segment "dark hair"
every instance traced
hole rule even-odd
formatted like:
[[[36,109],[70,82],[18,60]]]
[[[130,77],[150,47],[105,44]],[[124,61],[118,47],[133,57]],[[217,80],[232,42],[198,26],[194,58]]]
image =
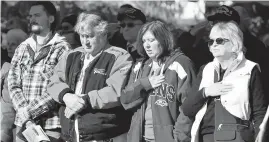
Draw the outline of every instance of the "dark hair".
[[[121,5],[120,8],[133,8],[133,6],[129,4],[123,4],[125,5]]]
[[[77,21],[77,17],[79,17],[75,14],[71,14],[66,16],[62,19],[61,24],[65,22],[69,23],[74,27]]]
[[[168,27],[163,23],[159,21],[153,21],[151,22],[146,24],[142,26],[143,27],[139,30],[137,38],[137,50],[138,54],[145,58],[148,58],[148,56],[144,48],[142,38],[147,31],[149,31],[153,34],[156,39],[160,44],[162,49],[162,52],[158,58],[162,63],[168,55],[169,57],[173,51],[175,47],[173,35],[170,31]]]
[[[7,12],[8,14],[9,15],[14,16],[12,17],[16,17],[16,16],[20,18],[22,17],[22,16],[19,11],[16,7],[13,6],[9,8]],[[9,18],[10,18],[11,17],[9,17]]]
[[[54,20],[52,24],[51,22],[50,29],[50,30],[54,32],[56,28],[57,20],[57,11],[53,3],[49,1],[36,1],[38,2],[34,2],[31,6],[31,7],[40,5],[44,7],[44,9],[48,15],[53,16],[54,16]]]

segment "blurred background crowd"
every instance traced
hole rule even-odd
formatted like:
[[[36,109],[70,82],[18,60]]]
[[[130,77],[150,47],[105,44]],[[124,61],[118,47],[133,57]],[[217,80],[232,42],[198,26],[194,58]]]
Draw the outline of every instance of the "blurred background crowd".
[[[240,6],[244,7],[246,11],[241,10],[241,18],[248,26],[248,30],[262,41],[269,47],[269,13],[269,2],[265,1],[246,2],[238,1],[206,1],[202,0],[189,2],[188,0],[182,1],[176,0],[174,1],[102,1],[55,1],[53,2],[57,8],[59,16],[58,21],[58,30],[68,30],[67,27],[61,25],[60,23],[63,23],[63,20],[71,25],[75,24],[76,17],[81,11],[85,10],[89,11],[94,10],[101,12],[105,15],[109,23],[114,23],[118,22],[116,17],[120,6],[124,4],[129,4],[143,11],[147,17],[147,21],[158,20],[163,21],[170,26],[171,30],[175,29],[179,29],[182,31],[187,31],[191,30],[194,26],[200,23],[206,19],[207,15],[210,15],[215,12],[216,8],[221,5],[236,6]],[[27,18],[29,7],[32,2],[30,1],[1,1],[1,28],[2,34],[7,33],[9,29],[19,28],[28,34]],[[2,46],[6,46],[5,39],[1,39],[5,42],[0,45]]]
[[[217,12],[217,8],[221,5],[225,5],[233,7],[238,13],[240,17],[240,28],[250,36],[245,37],[246,45],[251,46],[249,53],[258,55],[261,53],[267,53],[260,50],[260,43],[263,42],[267,49],[268,52],[269,48],[269,1],[251,1],[247,2],[226,0],[227,1],[207,1],[203,0],[193,1],[182,0],[168,1],[128,1],[52,1],[58,10],[57,27],[57,31],[66,38],[73,48],[79,47],[80,43],[79,36],[73,30],[78,14],[83,11],[97,11],[102,14],[109,23],[109,35],[113,43],[110,44],[122,47],[112,37],[119,32],[120,26],[117,19],[117,15],[122,5],[130,5],[141,10],[146,16],[147,22],[158,20],[167,24],[175,36],[177,46],[181,48],[184,53],[192,59],[198,68],[212,58],[213,58],[209,51],[206,44],[201,39],[205,41],[208,36],[207,33],[208,24],[207,17]],[[1,60],[2,58],[1,67],[4,60],[5,61],[10,61],[15,49],[24,39],[25,35],[30,35],[29,30],[28,14],[31,4],[35,1],[1,1]]]

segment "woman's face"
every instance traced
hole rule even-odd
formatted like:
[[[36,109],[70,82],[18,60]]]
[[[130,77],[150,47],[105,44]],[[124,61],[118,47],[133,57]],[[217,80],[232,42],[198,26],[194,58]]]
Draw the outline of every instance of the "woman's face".
[[[232,49],[234,45],[233,44],[228,35],[229,34],[223,34],[222,32],[215,30],[213,30],[210,32],[208,44],[210,51],[213,55],[213,56],[217,58],[230,59],[232,57],[233,53]]]
[[[158,40],[155,37],[150,31],[146,31],[144,35],[142,37],[143,46],[147,54],[151,59],[156,60],[157,60],[158,56],[162,53],[162,49],[160,44]]]

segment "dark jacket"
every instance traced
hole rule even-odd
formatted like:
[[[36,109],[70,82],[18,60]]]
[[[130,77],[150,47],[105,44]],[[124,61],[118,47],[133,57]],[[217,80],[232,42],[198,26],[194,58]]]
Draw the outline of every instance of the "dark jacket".
[[[78,113],[78,127],[81,141],[98,140],[103,140],[112,138],[128,131],[129,128],[131,115],[126,112],[119,102],[119,98],[122,86],[128,73],[132,63],[130,55],[124,50],[117,47],[111,47],[109,44],[104,51],[90,63],[86,69],[82,87],[82,94],[87,94],[86,99],[88,103],[87,108]],[[65,117],[64,113],[65,107],[63,100],[63,96],[69,92],[73,93],[75,92],[77,80],[83,65],[85,50],[81,47],[68,54],[66,58],[62,60],[56,70],[55,75],[51,78],[51,82],[48,87],[48,91],[56,101],[62,103],[59,113],[61,122],[63,139],[67,141],[73,141],[74,137],[74,118],[69,119]]]
[[[190,133],[192,122],[189,118],[184,115],[181,108],[182,103],[188,95],[189,90],[193,83],[193,81],[196,77],[196,73],[193,64],[190,59],[186,57],[183,53],[177,53],[169,58],[165,63],[163,73],[165,77],[165,82],[159,87],[153,89],[149,81],[148,76],[151,69],[150,64],[151,66],[152,60],[150,59],[142,62],[138,61],[133,68],[129,79],[127,87],[124,89],[121,97],[121,101],[125,109],[129,110],[133,110],[135,112],[132,118],[131,126],[127,136],[127,142],[142,142],[143,133],[145,106],[145,100],[147,100],[150,94],[151,100],[154,132],[155,142],[170,142],[179,141],[183,142],[190,141]]]

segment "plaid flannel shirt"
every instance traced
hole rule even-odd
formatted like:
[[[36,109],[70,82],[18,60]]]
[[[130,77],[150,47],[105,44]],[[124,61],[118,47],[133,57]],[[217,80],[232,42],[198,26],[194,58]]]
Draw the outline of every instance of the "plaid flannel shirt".
[[[38,118],[40,122],[44,129],[49,129],[60,128],[60,123],[56,107],[57,105],[50,95],[47,93],[46,88],[49,82],[49,78],[52,76],[54,68],[62,56],[70,49],[70,45],[61,37],[56,33],[48,42],[48,43],[41,47],[41,48],[37,54],[32,50],[35,49],[36,43],[32,36],[25,41],[19,45],[15,52],[14,56],[11,62],[11,68],[9,72],[8,79],[8,86],[13,105],[15,110],[16,110],[15,125],[22,126],[28,119],[32,120]],[[46,115],[41,115],[45,113]],[[45,112],[51,111],[48,113]]]

